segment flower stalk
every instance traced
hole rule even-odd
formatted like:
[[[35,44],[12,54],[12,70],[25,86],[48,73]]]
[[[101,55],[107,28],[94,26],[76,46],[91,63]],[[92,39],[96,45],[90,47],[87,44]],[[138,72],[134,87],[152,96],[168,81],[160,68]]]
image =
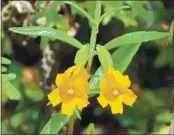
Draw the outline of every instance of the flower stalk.
[[[96,23],[92,23],[92,28],[90,40],[89,54],[88,59],[87,70],[89,74],[90,74],[92,63],[94,54],[93,56],[93,54],[95,49],[97,37],[99,24],[100,23],[99,19],[100,21],[101,9],[101,1],[97,1],[96,4],[95,12],[95,16],[94,21]],[[74,117],[74,113],[73,116],[72,115],[71,120],[69,126],[68,134],[73,134],[74,120],[75,120]]]
[[[68,134],[72,135],[73,134],[74,124],[75,118],[74,117],[74,113],[71,117],[70,124],[69,125]]]

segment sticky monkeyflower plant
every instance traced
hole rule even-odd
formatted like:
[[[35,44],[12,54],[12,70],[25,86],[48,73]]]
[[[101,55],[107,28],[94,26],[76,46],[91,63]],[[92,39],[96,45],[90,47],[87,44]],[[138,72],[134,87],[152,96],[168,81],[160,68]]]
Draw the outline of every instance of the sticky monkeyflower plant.
[[[61,74],[58,74],[56,78],[56,82],[57,88],[53,90],[49,95],[48,93],[48,97],[51,103],[55,106],[61,103],[62,101],[61,110],[61,111],[63,114],[72,115],[76,106],[77,106],[79,110],[81,110],[89,104],[87,95],[89,90],[89,82],[88,84],[89,75],[86,70],[82,65],[77,65],[79,66],[75,66],[71,67]]]
[[[120,73],[120,71],[113,69],[115,68],[108,67],[110,68],[105,69],[104,77],[100,79],[100,90],[101,88],[100,96],[97,98],[98,102],[103,106],[101,107],[105,107],[109,104],[111,106],[111,110],[113,114],[119,113],[122,114],[123,112],[123,107],[122,103],[124,103],[127,105],[132,106],[132,105],[135,101],[137,97],[136,96],[129,88],[131,83],[128,76],[126,74],[125,76]]]
[[[68,133],[71,134],[73,133],[73,127],[75,118],[81,119],[80,112],[84,108],[89,104],[89,98],[98,94],[97,100],[102,107],[105,107],[109,104],[111,108],[111,112],[114,114],[123,113],[123,103],[129,106],[133,106],[133,104],[136,100],[137,96],[129,89],[131,82],[128,75],[124,75],[124,72],[130,63],[133,57],[136,53],[141,45],[141,43],[166,37],[168,36],[168,32],[145,31],[141,31],[129,33],[123,35],[119,37],[113,39],[104,45],[100,45],[96,43],[97,39],[97,35],[99,32],[99,26],[103,19],[107,17],[110,14],[116,13],[119,10],[123,10],[131,7],[127,6],[118,7],[110,10],[101,15],[102,1],[96,1],[94,16],[92,16],[77,4],[78,3],[67,1],[63,1],[62,4],[68,4],[83,14],[89,21],[91,28],[91,35],[89,43],[83,44],[79,41],[66,33],[54,28],[40,26],[22,27],[13,27],[9,28],[9,30],[16,33],[25,35],[46,37],[52,39],[56,39],[67,43],[73,47],[78,48],[74,61],[75,65],[69,68],[63,73],[58,73],[56,79],[55,78],[56,88],[50,91],[47,97],[52,106],[55,107],[61,103],[61,111],[54,115],[50,119],[42,129],[41,134],[57,134],[64,125],[69,121],[69,128]],[[94,56],[98,56],[101,66],[94,72],[96,73],[91,73],[91,69],[93,68],[92,64]],[[117,48],[112,54],[111,54],[109,50]],[[71,116],[71,120],[69,119]]]

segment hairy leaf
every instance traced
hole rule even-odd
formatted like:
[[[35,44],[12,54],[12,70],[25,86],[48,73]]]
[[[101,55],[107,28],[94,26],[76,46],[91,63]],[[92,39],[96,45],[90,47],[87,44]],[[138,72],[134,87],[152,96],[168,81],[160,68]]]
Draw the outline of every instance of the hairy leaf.
[[[63,32],[56,29],[51,28],[47,27],[33,26],[31,27],[13,27],[9,28],[9,30],[16,33],[25,35],[38,36],[43,36],[59,40],[67,43],[77,48],[81,48],[83,46],[79,41]]]
[[[107,43],[106,45],[105,43],[105,48],[109,50],[116,47],[123,45],[133,44],[142,42],[146,42],[148,41],[160,39],[165,37],[169,35],[168,32],[163,32],[147,31],[137,31],[139,32],[134,32],[125,34],[119,37],[115,38]]]

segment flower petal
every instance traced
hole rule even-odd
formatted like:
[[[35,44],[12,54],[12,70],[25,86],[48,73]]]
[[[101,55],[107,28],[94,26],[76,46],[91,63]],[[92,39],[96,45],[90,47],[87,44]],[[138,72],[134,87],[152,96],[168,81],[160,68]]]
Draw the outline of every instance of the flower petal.
[[[57,74],[56,80],[54,81],[56,81],[56,85],[60,90],[62,92],[66,91],[69,85],[68,86],[69,76],[64,73],[60,74]]]
[[[61,99],[59,95],[59,89],[57,88],[55,89],[50,93],[48,94],[48,98],[53,105],[54,106],[58,105],[61,101]]]
[[[114,77],[116,81],[116,82],[118,85],[117,84],[118,89],[128,89],[129,88],[131,83],[128,76],[126,74],[125,76],[120,73],[122,72],[120,72],[116,70],[115,69],[113,76],[114,74]]]
[[[72,74],[72,73],[76,68],[76,66],[71,66],[73,67],[68,68],[64,73],[68,75],[68,76]]]
[[[105,75],[104,77],[100,79],[100,89],[103,90],[104,93],[110,93],[115,89],[116,85],[114,77],[111,75]]]
[[[89,103],[87,98],[86,99],[79,99],[79,98],[74,99],[76,100],[75,102],[76,102],[78,108],[81,112],[83,108],[86,107]],[[87,96],[86,96],[87,97]]]
[[[78,77],[80,78],[75,78],[74,81],[73,79],[70,87],[73,87],[71,88],[75,90],[75,96],[79,98],[84,98],[84,95],[87,94],[88,94],[89,88],[90,86],[87,80],[82,79],[84,78]]]
[[[122,103],[120,99],[120,97],[117,98],[117,99],[111,102],[110,103],[112,113],[115,114],[119,113],[122,114],[123,112],[123,107]]]
[[[82,65],[78,65],[74,70],[72,75],[71,78],[70,88],[74,89],[75,93],[75,96],[78,98],[84,98],[85,94],[87,94],[89,90],[89,86],[90,88],[88,80],[89,79],[89,75],[86,70]]]
[[[103,108],[107,106],[108,102],[103,95],[101,91],[100,94],[100,95],[97,99],[100,104]]]
[[[57,87],[62,88],[60,87],[67,86],[67,82],[69,81],[73,71],[75,68],[75,66],[73,66],[69,68],[63,73],[59,74],[58,73],[56,79],[56,83]]]
[[[113,74],[113,73],[115,69],[112,67],[107,67],[109,68],[105,68],[104,73],[107,74]]]
[[[77,76],[81,76],[84,80],[88,80],[90,75],[89,74],[85,68],[81,65],[80,65],[76,66],[76,68],[74,70],[73,76],[76,77]]]
[[[115,81],[113,76],[109,75],[105,75],[104,77],[100,79],[100,89],[113,89],[114,87],[114,85],[107,85],[112,83],[114,84],[115,82],[113,81]]]
[[[120,71],[116,70],[113,68],[110,67],[105,70],[105,74],[110,75],[112,75],[114,77],[115,81],[115,82],[117,85],[117,89],[124,89],[122,90],[127,89],[128,89],[129,86],[130,88],[130,81],[128,76],[126,75],[124,76]]]
[[[67,103],[69,104],[62,103],[61,110],[62,113],[68,115],[72,115],[76,106],[75,102],[71,101],[73,102]]]
[[[136,100],[137,96],[129,89],[128,90],[127,89],[123,95],[121,95],[121,99],[123,103],[129,106],[132,106],[133,104]]]

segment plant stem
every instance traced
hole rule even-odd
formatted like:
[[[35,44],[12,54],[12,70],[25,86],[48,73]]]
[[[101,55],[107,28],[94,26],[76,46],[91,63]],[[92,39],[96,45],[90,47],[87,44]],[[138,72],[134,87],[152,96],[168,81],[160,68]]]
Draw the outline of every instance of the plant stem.
[[[99,25],[100,21],[99,23],[101,11],[101,1],[97,1],[96,4],[95,12],[95,16],[94,20],[95,22],[96,23],[92,24],[92,28],[90,42],[89,54],[88,58],[88,62],[87,69],[90,74],[91,65],[92,65],[93,56],[93,52],[95,48],[97,37],[98,29]]]
[[[97,37],[98,29],[100,21],[101,9],[101,1],[97,1],[96,4],[95,12],[95,16],[92,22],[94,21],[94,23],[92,23],[92,29],[91,33],[90,42],[89,54],[88,58],[87,71],[90,73],[92,63],[93,57],[93,51],[94,53]],[[75,118],[73,117],[75,117],[74,114],[73,114],[71,118],[70,124],[69,125],[68,134],[73,134],[73,130]]]
[[[71,117],[71,120],[69,125],[68,134],[72,135],[73,133],[73,131],[74,127],[73,129],[74,125],[74,120],[75,122],[74,113]]]

